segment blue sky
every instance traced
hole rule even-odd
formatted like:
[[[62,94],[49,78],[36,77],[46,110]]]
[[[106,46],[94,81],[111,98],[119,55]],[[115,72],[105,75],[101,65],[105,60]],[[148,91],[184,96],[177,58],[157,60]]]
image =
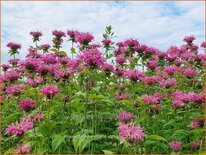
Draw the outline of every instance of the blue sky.
[[[42,38],[41,43],[51,43],[52,38],[51,31],[55,29],[62,30],[64,31],[74,29],[85,32],[91,32],[97,41],[101,41],[104,30],[107,25],[112,25],[115,33],[118,37],[114,40],[119,41],[129,38],[136,38],[141,42],[158,48],[161,50],[166,50],[171,45],[178,45],[182,44],[182,39],[187,35],[193,35],[197,38],[196,43],[199,45],[205,39],[205,28],[204,2],[7,2],[3,1],[2,6],[2,63],[6,63],[9,59],[8,50],[5,45],[10,41],[13,41],[22,44],[22,48],[21,53],[18,57],[22,59],[25,55],[29,46],[32,42],[29,31],[40,30],[44,35]],[[67,51],[69,48],[69,44],[64,42],[63,47]]]

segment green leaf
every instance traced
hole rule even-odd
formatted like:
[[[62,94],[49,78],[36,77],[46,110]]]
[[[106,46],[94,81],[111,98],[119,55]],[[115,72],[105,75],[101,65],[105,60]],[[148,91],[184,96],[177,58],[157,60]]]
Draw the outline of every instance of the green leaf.
[[[104,154],[115,154],[111,151],[107,150],[103,150]]]
[[[67,53],[64,51],[60,51],[59,54],[67,56]]]
[[[71,47],[73,48],[70,49],[72,54],[76,54],[75,48]]]
[[[57,52],[57,50],[58,49],[54,48],[49,49],[54,52]]]
[[[166,140],[164,137],[157,135],[151,135],[147,136],[147,139],[159,141],[163,141],[167,142],[167,138]]]
[[[4,154],[11,154],[17,152],[17,150],[12,148],[8,149]]]
[[[59,146],[63,143],[65,143],[65,139],[66,137],[65,133],[61,134],[57,134],[53,135],[52,146],[52,150],[55,151],[56,151]]]

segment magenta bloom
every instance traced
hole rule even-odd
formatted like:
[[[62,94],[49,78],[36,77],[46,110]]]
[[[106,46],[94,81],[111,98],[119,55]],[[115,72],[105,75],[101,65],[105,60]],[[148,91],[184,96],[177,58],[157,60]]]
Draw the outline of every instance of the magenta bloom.
[[[182,148],[182,143],[178,141],[174,141],[170,143],[170,149],[173,151],[180,151]]]
[[[190,147],[192,150],[196,150],[200,148],[202,144],[202,140],[198,140],[198,141],[192,143]]]
[[[113,42],[109,39],[105,39],[101,41],[103,42],[101,43],[103,43],[105,47],[107,47]]]
[[[50,45],[48,44],[43,44],[41,45],[40,46],[40,50],[41,48],[44,52],[48,52],[48,51],[50,47]]]
[[[200,128],[200,123],[199,119],[195,118],[195,120],[194,118],[189,126],[191,129],[196,129]]]
[[[1,66],[4,72],[8,70],[10,67],[10,66],[6,64],[2,64]]]
[[[21,145],[20,143],[17,147],[17,153],[20,154],[26,154],[30,152],[32,148],[31,146],[26,146],[23,142]]]
[[[119,128],[118,128],[120,136],[130,142],[143,141],[145,136],[143,129],[138,125],[130,124],[121,124]]]
[[[144,73],[140,71],[136,70],[129,70],[125,72],[124,75],[125,77],[129,78],[134,81],[140,80],[145,77]]]
[[[59,38],[64,37],[66,37],[65,32],[56,30],[54,30],[53,32],[52,30],[52,35],[53,35]]]
[[[35,79],[30,79],[26,80],[26,84],[31,86],[36,87],[42,83],[43,82],[43,78],[37,78]]]
[[[44,119],[44,117],[43,113],[40,112],[40,113],[33,115],[32,118],[33,122],[36,122],[34,123],[39,122]]]
[[[30,118],[26,116],[26,117],[23,118],[19,123],[17,122],[14,124],[8,125],[8,128],[7,126],[6,131],[8,135],[12,135],[19,136],[32,129],[34,125],[32,119],[30,119]]]
[[[201,45],[201,47],[206,48],[206,42],[203,42]]]
[[[124,100],[128,99],[129,95],[127,94],[122,93],[118,92],[117,93],[116,91],[115,96],[117,100],[117,101]]]
[[[27,100],[23,100],[19,103],[19,107],[24,110],[27,111],[28,111],[35,107],[36,106],[36,102],[30,99],[25,99]]]
[[[156,94],[149,96],[151,95],[143,95],[142,98],[143,102],[150,103],[156,105],[160,103],[160,97],[161,97],[157,92]]]
[[[121,64],[125,63],[125,62],[128,60],[121,55],[118,55],[116,58],[116,63]]]
[[[46,86],[42,88],[41,93],[47,97],[48,99],[52,99],[55,95],[59,93],[59,90],[54,86]]]
[[[106,71],[112,72],[114,69],[113,65],[108,64],[104,63],[102,66],[102,70],[103,69]]]
[[[150,77],[144,77],[143,80],[146,84],[151,85],[158,83],[161,79],[161,77],[157,76],[152,76]]]
[[[82,51],[82,53],[79,57],[80,60],[84,62],[91,67],[94,68],[98,66],[99,66],[103,65],[105,61],[103,57],[102,58],[102,53],[96,49],[91,49],[93,50],[86,50]]]
[[[183,101],[179,100],[175,100],[172,102],[172,106],[175,108],[180,108],[186,105],[185,104]]]
[[[7,45],[7,47],[13,50],[21,49],[21,44],[18,44],[13,42],[9,42]]]
[[[92,41],[94,38],[90,33],[76,33],[75,37],[75,41],[81,44],[88,45],[88,43]]]
[[[42,37],[42,33],[38,31],[34,31],[30,32],[30,34],[31,35],[36,38],[40,37],[41,35]]]
[[[186,69],[183,71],[183,75],[187,76],[185,77],[190,77],[198,75],[196,74],[198,73],[194,70],[190,69]]]
[[[126,124],[130,122],[134,117],[134,115],[130,112],[128,113],[124,111],[122,112],[120,112],[117,119],[118,119],[118,123],[119,122]]]
[[[14,85],[12,86],[8,86],[6,89],[6,93],[10,95],[17,96],[18,96],[22,93],[20,92],[25,89],[25,86],[21,85]]]
[[[170,79],[162,80],[160,83],[160,87],[163,87],[167,89],[175,85],[176,84],[176,80],[172,78]]]
[[[187,36],[182,40],[185,42],[189,43],[189,44],[193,42],[196,38],[193,36]]]
[[[10,70],[12,71],[7,72],[3,75],[1,77],[2,81],[12,82],[18,79],[20,76],[18,72],[14,70]]]
[[[158,62],[153,60],[151,62],[150,60],[147,64],[147,67],[151,69],[156,69],[154,68],[158,66]]]

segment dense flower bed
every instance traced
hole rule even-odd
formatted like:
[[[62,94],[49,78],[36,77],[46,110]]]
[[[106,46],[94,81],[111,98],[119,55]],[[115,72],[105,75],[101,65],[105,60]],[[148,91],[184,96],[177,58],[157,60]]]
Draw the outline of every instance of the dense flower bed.
[[[137,39],[128,39],[121,42],[113,42],[114,35],[111,26],[107,26],[101,43],[95,42],[93,34],[70,30],[66,32],[56,30],[52,32],[53,38],[53,45],[39,43],[43,34],[39,32],[30,32],[34,45],[29,48],[25,59],[21,60],[15,57],[20,53],[21,45],[11,42],[7,44],[11,58],[7,64],[2,64],[1,87],[2,153],[36,153],[40,154],[47,153],[96,153],[100,154],[151,153],[200,153],[204,153],[204,108],[205,96],[203,92],[204,86],[204,76],[205,54],[198,53],[199,48],[205,48],[205,43],[199,46],[194,43],[195,38],[191,36],[183,38],[184,44],[180,46],[171,46],[165,51],[161,51],[155,48],[142,44]],[[66,40],[71,43],[71,49],[67,51],[62,50],[62,43]]]

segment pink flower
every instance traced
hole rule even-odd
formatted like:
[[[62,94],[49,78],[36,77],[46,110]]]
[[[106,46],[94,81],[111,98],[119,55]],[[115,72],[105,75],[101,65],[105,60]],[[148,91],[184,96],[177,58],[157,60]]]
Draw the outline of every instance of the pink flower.
[[[121,68],[116,68],[115,70],[115,74],[119,75],[117,76],[122,76],[125,71],[125,69]]]
[[[182,143],[178,141],[174,141],[170,143],[170,149],[173,151],[180,151],[182,148]]]
[[[56,30],[54,30],[53,32],[52,30],[52,35],[53,35],[59,38],[64,37],[66,37],[65,32]]]
[[[26,84],[31,86],[36,87],[42,83],[43,82],[43,78],[37,78],[35,79],[30,79],[26,80]]]
[[[72,41],[75,41],[75,35],[79,33],[78,31],[72,30],[68,30],[67,32],[67,36],[68,34],[70,38]]]
[[[117,100],[117,101],[129,99],[128,98],[129,95],[128,94],[124,94],[119,92],[117,92],[116,91],[115,96]]]
[[[7,47],[12,49],[13,50],[21,49],[21,44],[18,44],[13,42],[9,42],[7,45]]]
[[[116,58],[116,63],[121,64],[125,63],[125,62],[128,60],[121,55],[118,55]]]
[[[143,80],[146,84],[151,85],[158,83],[161,79],[161,77],[159,76],[152,76],[150,77],[144,77]]]
[[[17,65],[20,61],[21,60],[17,58],[15,59],[11,59],[10,58],[9,63],[14,66],[15,65]]]
[[[96,49],[91,49],[93,50],[86,50],[82,51],[82,53],[79,57],[80,60],[84,62],[88,65],[89,65],[89,67],[93,68],[103,65],[105,61],[103,57],[102,58],[102,53]]]
[[[136,70],[129,70],[125,72],[124,75],[125,77],[129,78],[134,81],[140,80],[141,79],[145,77],[144,73],[140,71]]]
[[[112,72],[114,69],[113,65],[112,65],[105,63],[102,65],[102,68],[103,70]]]
[[[40,46],[40,50],[41,48],[44,52],[48,52],[48,51],[50,47],[50,45],[48,44],[43,44],[41,45]]]
[[[42,36],[42,33],[38,31],[34,31],[30,32],[30,35],[33,36],[33,41],[36,42],[34,41],[39,41],[39,37]]]
[[[162,80],[160,83],[160,87],[163,87],[167,89],[171,87],[176,84],[176,80],[172,78],[170,79]]]
[[[23,143],[21,145],[20,143],[17,147],[17,153],[22,154],[26,154],[30,152],[32,148],[31,146],[28,146]]]
[[[44,116],[43,113],[39,112],[41,113],[36,114],[32,116],[32,119],[34,123],[41,122],[39,121],[43,120]]]
[[[23,118],[19,123],[17,122],[14,124],[8,125],[8,128],[7,126],[6,131],[8,135],[12,135],[19,136],[32,129],[34,124],[33,123],[32,119],[26,116],[26,117]]]
[[[187,76],[185,77],[190,77],[198,75],[196,74],[198,73],[194,70],[190,69],[186,69],[183,71],[183,75]]]
[[[75,41],[81,44],[88,45],[88,43],[92,41],[94,38],[90,33],[76,33],[75,37]]]
[[[155,94],[150,96],[148,95],[143,95],[142,98],[143,102],[154,104],[155,104],[155,105],[160,103],[160,97],[158,93]]]
[[[156,69],[154,68],[158,66],[158,62],[153,60],[151,62],[150,60],[147,64],[147,67],[151,69]]]
[[[41,93],[47,97],[48,99],[52,99],[55,95],[59,93],[59,91],[56,87],[51,85],[52,86],[46,86],[42,88]]]
[[[23,100],[19,103],[19,107],[24,110],[27,111],[28,111],[35,107],[36,106],[36,102],[34,102],[34,101],[30,99],[25,99],[27,100]]]
[[[20,92],[25,89],[25,86],[21,85],[14,85],[12,86],[8,86],[6,89],[6,93],[10,95],[17,96],[18,96],[22,93]]]
[[[18,79],[20,76],[18,72],[14,70],[10,70],[12,71],[7,72],[3,75],[1,77],[2,81],[12,82]]]
[[[206,42],[203,42],[201,45],[201,47],[206,48]]]
[[[200,103],[198,104],[204,103],[205,99],[205,95],[206,94],[202,93],[197,94],[193,92],[190,92],[187,94],[187,98],[189,102],[198,103]]]
[[[127,46],[131,48],[132,47],[133,47],[137,48],[139,45],[139,44],[138,40],[132,39],[128,39],[124,41],[124,46]]]
[[[194,118],[188,127],[192,129],[196,129],[200,128],[200,123],[199,119],[195,118],[195,120]]]
[[[192,143],[190,147],[192,150],[196,150],[200,148],[202,144],[202,140],[198,140],[198,141]]]
[[[101,43],[103,43],[105,47],[107,47],[113,42],[109,39],[105,39],[101,41],[103,42]]]
[[[185,106],[185,103],[183,101],[179,100],[175,100],[172,102],[172,106],[175,108],[179,108]]]
[[[120,136],[125,139],[129,141],[130,142],[143,141],[145,136],[143,129],[138,125],[130,124],[121,124],[119,128],[118,128]]]
[[[6,64],[2,64],[1,67],[2,67],[4,72],[8,70],[10,67],[10,66]]]
[[[189,44],[193,42],[196,38],[193,36],[187,36],[182,40],[185,42],[189,43]]]
[[[118,119],[118,122],[125,123],[126,124],[130,122],[134,117],[134,115],[130,112],[128,113],[124,111],[122,112],[120,112],[117,119]]]

